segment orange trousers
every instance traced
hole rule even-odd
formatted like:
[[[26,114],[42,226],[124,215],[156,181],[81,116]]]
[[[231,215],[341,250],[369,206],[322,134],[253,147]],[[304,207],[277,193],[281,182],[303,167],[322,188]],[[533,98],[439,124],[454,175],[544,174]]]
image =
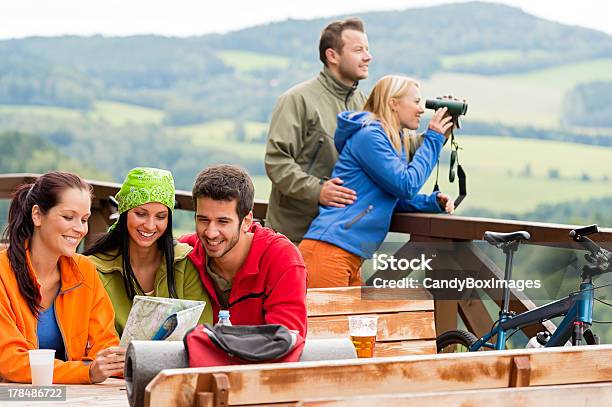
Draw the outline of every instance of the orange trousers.
[[[363,259],[336,246],[328,243],[316,240],[304,239],[298,247],[304,259],[308,275],[308,288],[342,287],[363,285],[361,277],[360,269]]]

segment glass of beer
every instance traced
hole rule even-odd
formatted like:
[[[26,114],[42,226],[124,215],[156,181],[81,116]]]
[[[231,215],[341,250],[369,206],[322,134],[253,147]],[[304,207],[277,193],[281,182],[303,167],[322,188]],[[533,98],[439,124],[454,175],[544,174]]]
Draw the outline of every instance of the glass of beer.
[[[377,330],[377,316],[349,316],[349,333],[356,350],[357,356],[360,358],[370,358],[374,356],[375,345]]]

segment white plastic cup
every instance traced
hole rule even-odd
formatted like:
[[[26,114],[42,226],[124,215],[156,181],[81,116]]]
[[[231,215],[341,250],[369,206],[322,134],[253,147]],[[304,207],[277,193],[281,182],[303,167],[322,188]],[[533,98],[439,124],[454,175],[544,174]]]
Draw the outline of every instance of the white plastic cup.
[[[55,350],[51,349],[37,349],[33,350],[28,350],[32,381],[32,385],[37,386],[51,386],[53,381],[54,361]]]

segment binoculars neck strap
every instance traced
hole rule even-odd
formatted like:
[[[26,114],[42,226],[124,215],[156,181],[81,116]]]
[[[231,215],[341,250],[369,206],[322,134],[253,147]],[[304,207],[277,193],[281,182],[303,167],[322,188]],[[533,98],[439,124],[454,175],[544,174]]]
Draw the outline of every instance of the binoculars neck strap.
[[[439,174],[440,162],[438,157],[438,160],[436,168],[436,178],[434,187],[432,192],[436,192],[440,191],[439,185],[438,180],[439,182]]]
[[[457,175],[459,182],[459,194],[457,198],[455,199],[454,203],[454,207],[457,208],[467,195],[466,176],[466,174],[461,165],[462,164],[458,164],[457,169]]]
[[[455,141],[454,134],[451,130],[451,151],[454,147],[454,149],[451,153],[451,156],[454,151],[456,157],[457,163],[457,175],[459,187],[459,193],[458,197],[454,200],[454,207],[457,208],[467,195],[467,179],[466,174],[462,166],[459,162],[458,152],[459,148]],[[434,187],[432,192],[436,192],[440,191],[439,184],[439,174],[440,162],[438,158],[436,173],[436,179]],[[455,164],[450,162],[449,173],[453,171],[453,164]],[[453,182],[452,180],[449,182]]]

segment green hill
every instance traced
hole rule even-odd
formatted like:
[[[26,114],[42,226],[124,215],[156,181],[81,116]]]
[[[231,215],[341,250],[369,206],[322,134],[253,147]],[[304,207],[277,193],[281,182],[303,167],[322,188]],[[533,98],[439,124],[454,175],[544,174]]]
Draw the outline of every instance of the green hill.
[[[88,111],[99,109],[96,103],[103,101],[121,102],[163,111],[164,125],[181,126],[221,119],[236,119],[264,122],[268,120],[277,96],[292,85],[314,75],[320,68],[316,48],[319,31],[330,19],[293,20],[263,25],[221,35],[181,38],[147,35],[127,37],[38,37],[0,41],[0,104],[65,107]],[[524,96],[524,88],[534,87],[533,92],[551,101],[551,105],[539,104],[545,109],[521,120],[522,124],[534,123],[545,126],[558,125],[559,107],[566,91],[578,82],[608,80],[612,55],[612,36],[597,31],[545,21],[515,8],[497,4],[474,2],[396,11],[363,13],[374,59],[369,80],[362,84],[366,91],[376,78],[391,72],[403,73],[441,83],[432,87],[432,95],[453,87],[464,78],[478,80],[474,92],[462,91],[461,96],[471,100],[481,100],[479,88],[490,89],[490,85],[504,79],[490,93],[503,92],[511,86],[510,97]],[[508,110],[506,123],[514,123],[524,114]],[[566,74],[578,79],[562,81]],[[546,87],[549,93],[541,93],[540,87]],[[483,105],[492,106],[485,99]],[[499,114],[489,120],[498,120]]]
[[[78,165],[83,162],[104,172],[105,177],[119,182],[133,166],[149,165],[172,169],[180,189],[189,189],[196,173],[205,165],[223,162],[241,164],[255,177],[258,198],[266,199],[270,190],[263,164],[267,123],[278,96],[292,85],[315,75],[320,69],[316,47],[321,29],[330,19],[288,20],[228,33],[186,38],[173,38],[150,35],[127,37],[39,37],[0,41],[0,131],[35,134],[51,152],[35,162],[50,164],[52,160]],[[510,7],[497,4],[474,2],[388,12],[362,13],[374,57],[369,79],[360,84],[365,93],[383,73],[403,73],[419,78],[424,98],[452,93],[469,101],[469,110],[459,137],[464,148],[461,156],[469,175],[469,196],[460,210],[475,211],[484,209],[513,214],[523,214],[539,205],[612,196],[611,173],[606,165],[612,158],[612,100],[609,96],[612,83],[612,35],[546,21]],[[29,169],[34,161],[27,160],[19,168]],[[456,185],[445,185],[444,189],[454,194]]]

